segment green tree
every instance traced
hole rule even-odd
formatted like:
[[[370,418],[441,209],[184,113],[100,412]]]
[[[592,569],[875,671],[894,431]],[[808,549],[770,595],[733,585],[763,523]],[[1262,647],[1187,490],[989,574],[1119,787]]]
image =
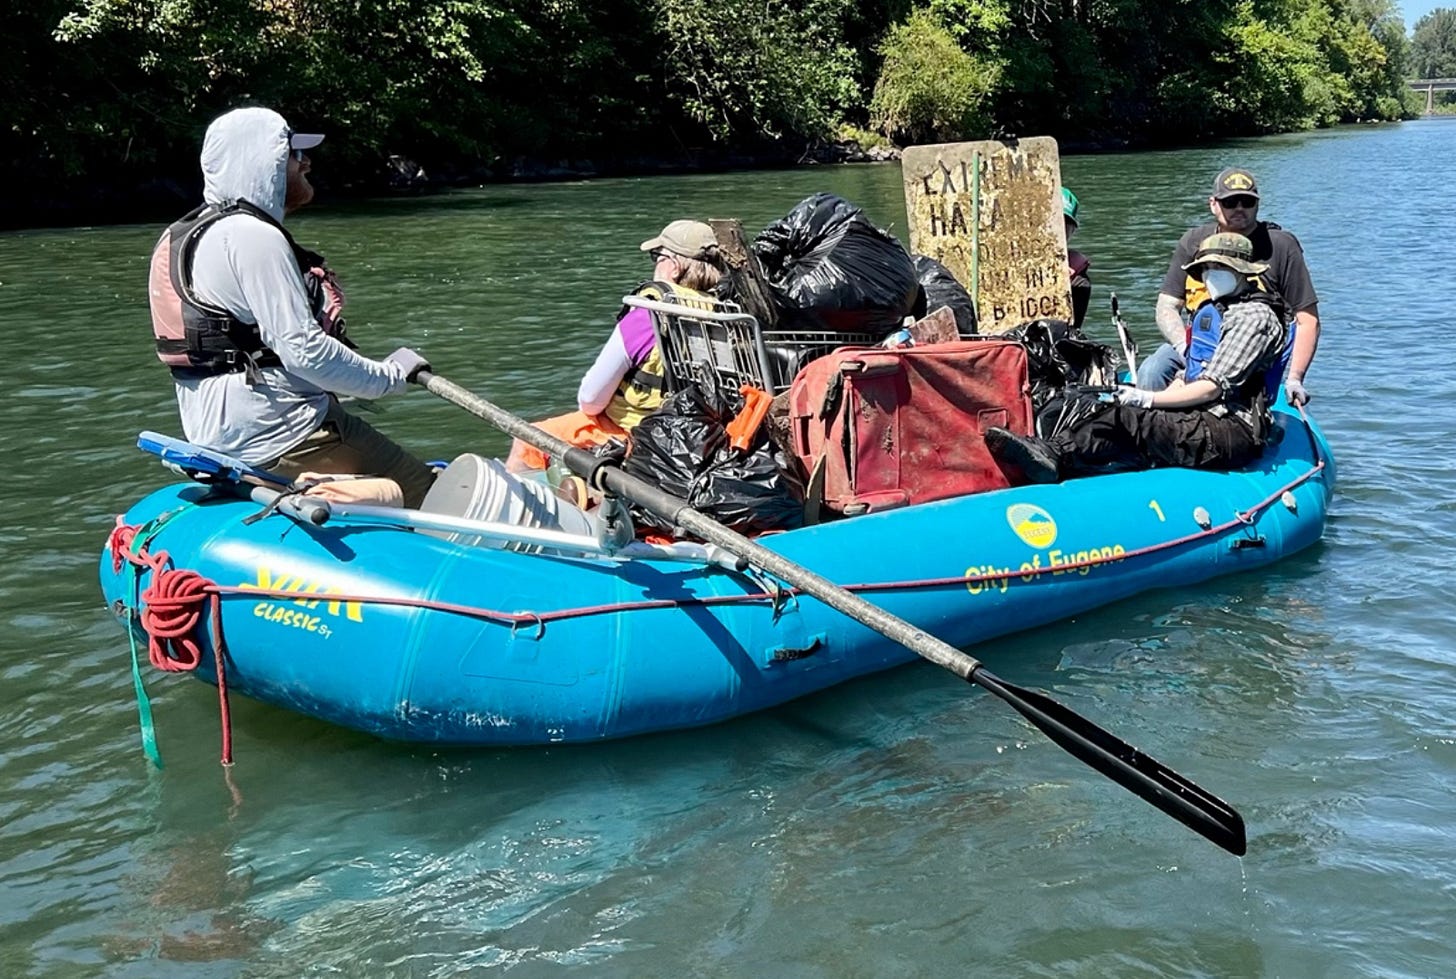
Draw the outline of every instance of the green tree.
[[[709,4],[693,0],[653,0],[659,36],[663,45],[666,95],[719,142],[790,138],[829,139],[846,110],[860,103],[857,60],[853,47],[845,41],[842,25],[853,9],[853,0],[718,0]]]
[[[1445,78],[1456,77],[1456,9],[1438,8],[1418,20],[1412,33],[1411,44],[1411,65],[1415,78]]]
[[[966,53],[936,15],[928,10],[917,10],[902,24],[892,27],[879,50],[883,61],[870,104],[871,124],[891,137],[912,142],[952,141],[982,134],[990,123],[984,112],[988,96],[996,86],[1001,68],[996,63],[977,59]]]

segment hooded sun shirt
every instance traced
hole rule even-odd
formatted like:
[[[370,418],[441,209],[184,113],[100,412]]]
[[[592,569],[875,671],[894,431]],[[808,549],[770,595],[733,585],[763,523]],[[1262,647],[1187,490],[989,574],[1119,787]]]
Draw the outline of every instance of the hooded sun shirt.
[[[408,382],[397,365],[366,359],[323,332],[313,316],[298,265],[286,239],[278,229],[253,216],[241,213],[222,218],[201,234],[192,267],[193,289],[201,301],[222,308],[245,323],[257,323],[263,343],[277,354],[282,366],[262,368],[262,381],[249,384],[245,372],[174,381],[183,429],[188,441],[233,455],[252,465],[271,463],[316,431],[329,407],[329,394],[373,398],[402,390]],[[207,131],[201,155],[205,200],[216,205],[243,198],[281,222],[283,218],[289,149],[289,126],[278,113],[260,107],[232,110],[214,121]]]

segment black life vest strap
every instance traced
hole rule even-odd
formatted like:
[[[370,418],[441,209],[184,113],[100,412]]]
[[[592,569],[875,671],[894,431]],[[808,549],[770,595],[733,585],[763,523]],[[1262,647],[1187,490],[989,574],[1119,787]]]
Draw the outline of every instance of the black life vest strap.
[[[256,325],[243,323],[226,310],[202,301],[193,290],[191,270],[195,252],[203,232],[218,220],[236,213],[245,213],[278,229],[284,236],[301,270],[323,266],[323,256],[299,246],[285,227],[268,213],[244,198],[216,204],[205,203],[188,212],[173,226],[189,224],[172,265],[173,286],[184,301],[203,313],[214,330],[199,334],[192,332],[186,340],[156,340],[158,353],[186,353],[196,362],[192,366],[171,368],[173,376],[180,379],[195,379],[219,374],[243,372],[256,379],[259,368],[281,366],[281,359],[261,342]]]

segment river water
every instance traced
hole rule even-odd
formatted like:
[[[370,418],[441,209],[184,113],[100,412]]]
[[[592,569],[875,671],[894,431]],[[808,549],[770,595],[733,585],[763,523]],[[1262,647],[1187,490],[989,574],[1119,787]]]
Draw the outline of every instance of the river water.
[[[178,430],[168,380],[150,352],[143,282],[154,226],[38,231],[0,235],[0,478],[5,508],[0,659],[0,976],[224,977],[521,975],[1447,976],[1456,974],[1456,681],[1449,564],[1456,535],[1456,475],[1445,453],[1456,421],[1456,383],[1444,362],[1452,292],[1450,179],[1456,122],[1438,119],[1165,152],[1066,158],[1063,173],[1085,208],[1077,245],[1092,256],[1096,287],[1088,330],[1110,342],[1108,288],[1151,350],[1153,299],[1177,235],[1201,218],[1212,174],[1235,161],[1258,174],[1267,216],[1301,236],[1322,301],[1324,339],[1308,385],[1339,462],[1340,484],[1323,543],[1265,572],[1152,594],[975,651],[1007,680],[1045,690],[1233,802],[1249,820],[1250,855],[1233,859],[1085,768],[1025,725],[1007,706],[928,665],[910,666],[712,729],[595,746],[501,751],[440,751],[388,744],[235,698],[236,768],[220,769],[215,693],[194,680],[148,674],[166,768],[153,771],[139,749],[126,642],[100,603],[94,564],[114,515],[165,477],[133,444],[139,429]],[[740,217],[752,232],[816,190],[839,192],[903,234],[899,168],[884,165],[487,188],[435,197],[315,208],[294,223],[345,274],[353,335],[370,351],[415,344],[444,375],[528,415],[562,410],[610,327],[619,296],[649,270],[635,244],[680,214]],[[429,457],[505,450],[504,438],[418,390],[381,403],[374,422]]]

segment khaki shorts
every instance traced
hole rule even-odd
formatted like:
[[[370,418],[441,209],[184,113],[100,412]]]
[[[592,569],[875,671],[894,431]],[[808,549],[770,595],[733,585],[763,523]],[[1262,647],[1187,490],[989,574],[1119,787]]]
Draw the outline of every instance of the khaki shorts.
[[[422,462],[358,417],[331,403],[322,425],[303,441],[264,469],[292,479],[306,472],[376,476],[392,479],[400,485],[406,507],[417,508],[435,479],[435,473]]]

